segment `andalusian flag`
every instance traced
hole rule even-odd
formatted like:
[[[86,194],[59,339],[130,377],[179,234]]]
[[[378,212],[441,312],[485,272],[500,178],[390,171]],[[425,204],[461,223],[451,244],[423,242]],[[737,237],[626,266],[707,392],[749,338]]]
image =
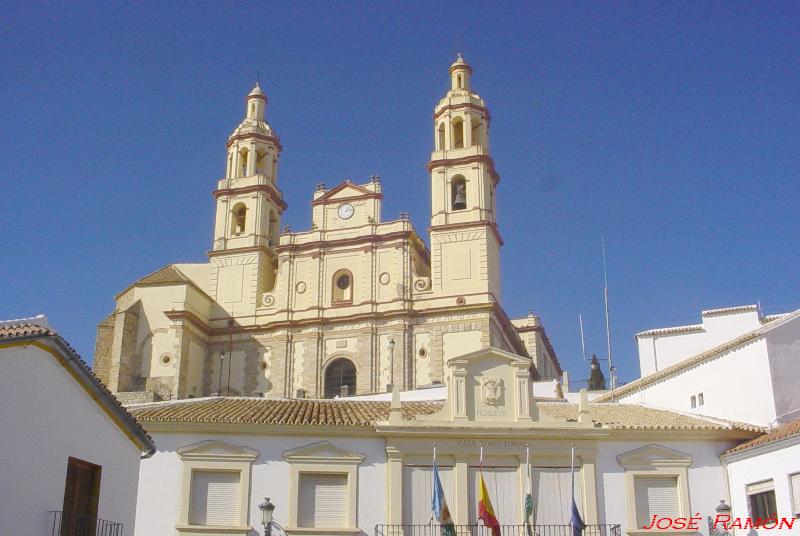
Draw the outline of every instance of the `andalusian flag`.
[[[524,500],[524,520],[526,527],[527,536],[533,536],[531,525],[531,521],[533,513],[533,501],[531,477],[530,454],[528,445],[526,448],[527,483],[526,493]]]
[[[434,445],[433,473],[432,505],[433,517],[439,522],[441,530],[441,536],[456,536],[456,530],[448,507],[446,501],[439,476],[435,458],[436,447]]]
[[[482,470],[479,474],[479,491],[478,514],[479,519],[483,521],[484,525],[490,528],[492,532],[492,536],[501,536],[501,531],[499,523],[493,509],[482,473]]]

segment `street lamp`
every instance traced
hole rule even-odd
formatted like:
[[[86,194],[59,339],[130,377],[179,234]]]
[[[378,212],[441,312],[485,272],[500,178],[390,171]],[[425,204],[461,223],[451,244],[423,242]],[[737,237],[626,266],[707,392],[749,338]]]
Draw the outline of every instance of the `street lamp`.
[[[394,354],[395,342],[393,338],[391,338],[388,343],[389,347],[390,355],[390,383],[388,387],[387,391],[393,391],[394,385]]]
[[[223,365],[225,358],[225,353],[226,352],[222,351],[219,356],[220,361],[219,372],[219,379],[218,396],[222,396],[221,388],[222,382],[222,377]]]
[[[717,516],[715,520],[712,520],[711,516],[708,516],[709,536],[728,536],[731,534],[728,530],[728,522],[730,519],[730,514],[732,510],[732,507],[726,503],[724,499],[720,499],[720,504],[716,506],[715,511],[717,512]],[[726,520],[722,523],[723,527],[720,529],[716,520],[720,519],[723,515]]]
[[[270,500],[267,496],[264,501],[259,506],[262,516],[262,524],[264,528],[264,536],[271,536],[271,529],[273,514],[275,508],[274,504],[270,502]]]

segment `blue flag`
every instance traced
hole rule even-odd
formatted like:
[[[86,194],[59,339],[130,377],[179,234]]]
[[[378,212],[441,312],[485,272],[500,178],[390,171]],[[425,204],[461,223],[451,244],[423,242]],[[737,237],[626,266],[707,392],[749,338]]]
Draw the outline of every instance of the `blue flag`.
[[[581,517],[576,503],[574,499],[572,500],[571,511],[570,523],[572,530],[572,536],[581,536],[584,529],[585,525]]]
[[[438,468],[434,460],[433,469],[433,473],[432,508],[432,512],[434,517],[440,524],[442,536],[456,536],[455,527],[448,507],[446,501],[438,472]]]

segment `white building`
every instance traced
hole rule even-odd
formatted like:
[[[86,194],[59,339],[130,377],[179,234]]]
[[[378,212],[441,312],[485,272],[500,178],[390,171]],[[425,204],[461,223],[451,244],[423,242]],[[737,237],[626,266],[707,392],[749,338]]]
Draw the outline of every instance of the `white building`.
[[[484,471],[495,510],[508,536],[522,536],[522,501],[529,469],[533,476],[536,533],[557,536],[568,536],[570,489],[570,444],[576,448],[576,499],[590,536],[640,533],[634,528],[648,523],[653,513],[692,516],[696,511],[710,512],[727,493],[720,455],[743,440],[757,436],[759,428],[635,405],[589,403],[585,395],[580,404],[533,398],[527,359],[489,347],[448,361],[447,399],[401,402],[398,392],[391,402],[369,401],[213,397],[132,405],[131,411],[155,437],[160,451],[142,464],[137,515],[137,535],[165,534],[226,536],[248,534],[259,528],[258,504],[267,496],[278,506],[275,516],[289,535],[332,534],[418,535],[430,521],[432,448],[436,443],[443,487],[456,525],[476,523],[475,480],[479,465],[480,445],[484,447]],[[531,465],[526,464],[526,445],[531,447]]]
[[[0,322],[0,422],[3,438],[0,442],[0,481],[4,482],[5,492],[0,504],[0,533],[11,535],[70,535],[89,534],[103,536],[129,536],[133,535],[140,459],[156,450],[153,442],[135,420],[115,399],[68,344],[49,327],[44,316],[18,321]]]
[[[727,469],[730,489],[732,515],[736,517],[755,517],[768,518],[776,515],[780,518],[800,518],[800,420],[795,420],[774,429],[769,433],[734,448],[723,455],[722,460]],[[785,534],[798,533],[799,521],[794,531],[784,530],[779,532]]]
[[[638,334],[639,356],[643,377],[599,397],[597,401],[615,400],[627,403],[638,403],[766,426],[800,417],[800,325],[800,310],[788,314],[761,316],[756,305],[702,311],[703,324],[649,330]]]

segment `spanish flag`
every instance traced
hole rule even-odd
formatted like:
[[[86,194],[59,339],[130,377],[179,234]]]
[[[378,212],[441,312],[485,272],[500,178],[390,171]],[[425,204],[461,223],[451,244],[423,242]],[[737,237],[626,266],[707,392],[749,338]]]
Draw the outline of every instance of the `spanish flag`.
[[[492,536],[501,536],[501,531],[499,523],[493,509],[483,477],[482,470],[479,474],[479,491],[478,514],[479,519],[482,520],[485,526],[491,529],[492,533]]]

